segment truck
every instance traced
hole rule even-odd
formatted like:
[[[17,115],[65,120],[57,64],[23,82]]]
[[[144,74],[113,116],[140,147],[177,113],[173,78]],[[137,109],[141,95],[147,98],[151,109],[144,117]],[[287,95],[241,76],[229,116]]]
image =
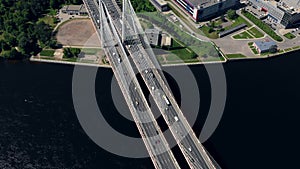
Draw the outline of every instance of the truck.
[[[164,94],[163,96],[162,96],[167,105],[170,105],[170,103],[168,99]]]

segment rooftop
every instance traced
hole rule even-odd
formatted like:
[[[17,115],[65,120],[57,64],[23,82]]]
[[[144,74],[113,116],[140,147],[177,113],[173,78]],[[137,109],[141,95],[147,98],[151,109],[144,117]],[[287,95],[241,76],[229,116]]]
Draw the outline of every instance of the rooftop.
[[[216,4],[223,1],[218,0],[187,0],[186,1],[190,3],[188,4],[195,6],[193,7],[198,7],[198,8],[210,6]],[[222,0],[225,1],[227,0]]]
[[[261,0],[261,2],[267,3],[274,7],[279,7],[285,11],[286,11],[293,14],[294,13],[300,13],[300,0],[279,0],[278,2],[274,0]]]
[[[69,5],[67,8],[67,10],[72,11],[79,11],[82,7],[82,5]]]
[[[161,34],[161,31],[157,29],[145,29],[145,33],[150,34],[150,33],[153,34]]]
[[[154,0],[157,2],[162,6],[163,5],[167,5],[167,2],[164,0]]]
[[[275,44],[277,43],[269,39],[265,39],[265,40],[254,41],[255,45],[262,51],[269,50],[271,46],[277,45]]]
[[[291,13],[300,13],[300,0],[282,0],[277,3],[278,5],[279,6],[287,11],[289,11]]]

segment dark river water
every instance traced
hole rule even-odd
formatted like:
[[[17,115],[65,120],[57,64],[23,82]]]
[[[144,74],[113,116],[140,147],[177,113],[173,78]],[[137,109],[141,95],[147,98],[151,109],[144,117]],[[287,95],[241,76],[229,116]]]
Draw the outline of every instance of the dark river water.
[[[133,169],[152,169],[153,165],[150,158],[142,159],[134,159],[126,158],[112,154],[96,145],[85,133],[79,123],[73,106],[72,95],[72,82],[73,66],[39,63],[2,61],[0,65],[0,169]],[[203,144],[223,169],[280,169],[299,168],[300,146],[299,132],[300,128],[300,77],[300,52],[269,59],[227,62],[224,66],[227,80],[227,98],[224,113],[220,123],[214,134]],[[98,101],[106,120],[117,130],[128,135],[139,136],[134,124],[117,114],[111,98],[111,84],[113,72],[109,69],[99,67],[96,80],[96,93]],[[198,136],[210,106],[211,95],[209,78],[204,66],[190,66],[199,86],[201,99],[200,114],[193,128]],[[176,97],[179,95],[174,81],[169,78],[172,87]],[[175,157],[184,162],[178,151],[175,147]],[[165,69],[180,71],[181,67]],[[213,68],[217,65],[207,65]]]

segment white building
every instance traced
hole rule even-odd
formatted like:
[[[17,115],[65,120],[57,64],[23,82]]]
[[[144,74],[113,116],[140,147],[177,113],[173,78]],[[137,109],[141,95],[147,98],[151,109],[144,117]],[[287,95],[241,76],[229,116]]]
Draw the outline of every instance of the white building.
[[[173,0],[184,10],[192,17],[194,21],[199,21],[206,20],[219,14],[239,4],[239,0]]]
[[[277,2],[278,1],[272,0],[249,0],[250,3],[254,6],[261,10],[266,11],[268,15],[268,18],[274,22],[275,23],[279,23],[285,27],[291,27],[300,24],[300,0],[281,0]]]

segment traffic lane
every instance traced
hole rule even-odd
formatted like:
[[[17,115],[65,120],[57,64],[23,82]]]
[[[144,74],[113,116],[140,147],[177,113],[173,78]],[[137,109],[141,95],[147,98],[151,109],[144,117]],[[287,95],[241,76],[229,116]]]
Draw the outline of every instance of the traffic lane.
[[[188,146],[183,149],[190,151],[188,149],[190,148],[195,150],[190,153],[193,154],[193,159],[200,162],[201,160],[202,166],[204,163],[206,167],[207,167],[205,163],[203,158],[201,158],[201,155],[197,147],[193,141],[189,133],[186,132],[186,139],[187,137],[186,146]],[[160,84],[157,79],[154,78],[153,75],[152,71],[148,71],[148,73],[143,73],[145,77],[146,80],[147,78],[149,82],[152,82],[152,85],[156,86],[156,87],[161,89],[160,86]],[[171,109],[170,112],[173,112],[173,117],[178,116],[177,112],[175,110],[171,105]],[[182,123],[180,122],[179,121],[179,125],[181,129],[181,132],[185,132],[186,130]],[[143,62],[140,58],[141,57],[136,56],[136,58],[138,58],[141,64],[142,61]],[[134,53],[135,52],[138,51],[138,48],[133,48]],[[149,67],[146,63],[144,66],[145,67]],[[155,85],[153,83],[154,81]],[[151,87],[151,84],[150,85]]]
[[[157,139],[158,138],[151,138],[150,141],[151,139],[150,143],[151,141],[152,146],[154,146],[154,149],[157,149],[155,150],[159,152],[153,152],[157,154],[158,153],[165,152],[166,148],[162,145],[161,144],[157,145],[153,145],[158,143],[157,141],[159,140],[159,144],[161,142],[161,138]],[[144,126],[146,130],[145,130],[147,134],[148,137],[152,135],[157,135],[156,131],[158,131],[154,128],[154,124],[149,124],[147,125],[148,124],[144,125]],[[159,159],[159,161],[164,161],[167,166],[174,165],[173,163],[170,163],[171,161],[167,155],[166,157],[166,153],[162,158],[163,159]],[[112,58],[112,60],[115,62],[113,63],[117,63],[116,59]],[[114,50],[110,50],[111,52],[109,53],[112,53],[116,51]],[[128,81],[127,82],[128,84]]]
[[[162,146],[161,146],[159,147],[164,147]],[[112,60],[113,60],[113,59],[112,58]],[[167,160],[168,162],[168,159]],[[170,160],[169,161],[170,163]],[[165,162],[166,162],[166,161],[165,160]],[[173,163],[172,162],[172,164],[173,164]]]

